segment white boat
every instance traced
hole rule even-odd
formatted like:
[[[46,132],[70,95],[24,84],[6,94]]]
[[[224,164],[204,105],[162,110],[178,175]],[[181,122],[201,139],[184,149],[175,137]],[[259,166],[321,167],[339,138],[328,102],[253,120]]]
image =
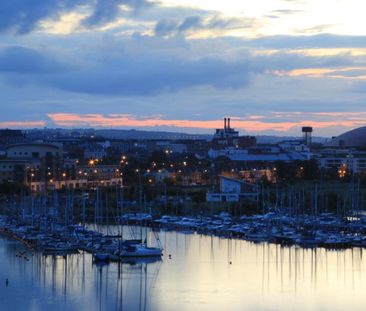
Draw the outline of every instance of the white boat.
[[[154,247],[148,247],[143,244],[131,244],[133,245],[128,245],[123,247],[121,251],[119,252],[119,256],[124,258],[127,257],[158,257],[162,256],[162,249]]]

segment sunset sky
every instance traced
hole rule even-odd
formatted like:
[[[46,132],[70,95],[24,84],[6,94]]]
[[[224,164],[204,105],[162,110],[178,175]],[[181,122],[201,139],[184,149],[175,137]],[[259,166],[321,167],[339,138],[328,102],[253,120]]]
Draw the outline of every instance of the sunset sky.
[[[312,125],[317,136],[333,136],[355,127],[366,125],[366,2],[361,0],[167,0],[156,1],[140,0],[12,0],[0,2],[0,96],[1,103],[0,126],[13,128],[58,127],[131,128],[199,133],[211,133],[213,128],[221,126],[223,117],[232,116],[232,124],[244,134],[299,135],[301,126]]]

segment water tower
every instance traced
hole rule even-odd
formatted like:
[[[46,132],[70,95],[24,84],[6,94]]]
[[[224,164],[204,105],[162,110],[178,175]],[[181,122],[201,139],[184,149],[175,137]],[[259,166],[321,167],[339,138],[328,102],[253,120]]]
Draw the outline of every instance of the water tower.
[[[312,140],[312,136],[313,128],[311,127],[302,127],[303,139],[304,143],[309,147],[311,147]]]

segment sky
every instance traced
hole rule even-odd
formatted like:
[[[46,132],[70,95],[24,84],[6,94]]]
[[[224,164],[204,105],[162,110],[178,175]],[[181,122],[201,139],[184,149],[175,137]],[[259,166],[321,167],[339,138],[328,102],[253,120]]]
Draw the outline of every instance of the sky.
[[[86,127],[158,130],[194,133],[212,133],[213,129],[222,127],[223,117],[231,117],[233,126],[243,134],[262,135],[301,135],[301,126],[314,126],[314,135],[330,137],[366,124],[366,22],[364,18],[366,2],[361,0],[159,0],[13,0],[0,2],[0,128],[15,128],[56,127],[79,128]]]

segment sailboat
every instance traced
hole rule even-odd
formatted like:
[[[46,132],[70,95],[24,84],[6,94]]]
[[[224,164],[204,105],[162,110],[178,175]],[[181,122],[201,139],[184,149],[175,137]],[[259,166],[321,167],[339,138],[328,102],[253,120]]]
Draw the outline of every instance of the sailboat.
[[[145,238],[142,243],[142,223],[141,225],[141,241],[135,240],[125,240],[121,243],[116,255],[117,255],[121,258],[136,258],[157,257],[161,257],[163,254],[163,250],[160,244],[160,241],[157,235],[155,233],[155,237],[160,247],[147,247],[147,231],[145,231]],[[140,187],[139,195],[139,199],[140,211],[142,206],[142,193],[141,176],[139,179],[139,189]],[[123,203],[122,202],[121,211],[123,207]],[[144,198],[144,206],[146,202]],[[123,187],[122,190],[123,192]]]
[[[121,248],[118,252],[118,256],[122,258],[139,257],[159,257],[163,256],[162,249],[158,247],[148,247],[146,242],[146,238],[143,243],[138,243],[130,241],[125,241],[121,244]]]

